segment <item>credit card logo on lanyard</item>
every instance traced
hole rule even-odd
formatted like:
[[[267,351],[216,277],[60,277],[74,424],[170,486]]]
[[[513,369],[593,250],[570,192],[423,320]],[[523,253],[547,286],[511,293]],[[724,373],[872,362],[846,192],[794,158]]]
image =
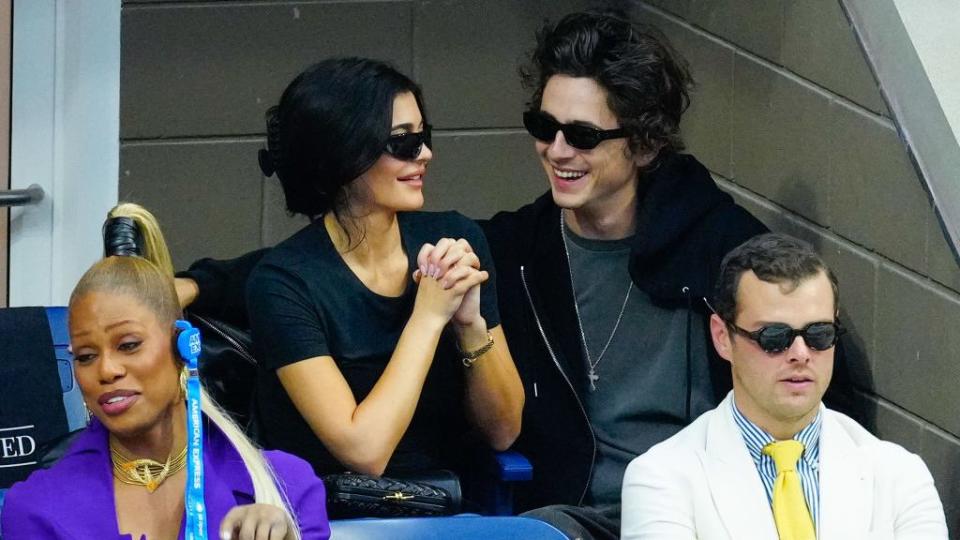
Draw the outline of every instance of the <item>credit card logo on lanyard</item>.
[[[186,540],[207,540],[207,521],[204,497],[203,427],[202,422],[200,396],[201,391],[198,370],[198,360],[201,348],[200,332],[188,322],[179,319],[175,324],[180,331],[177,340],[177,349],[188,370],[186,395],[187,405],[187,445],[188,449],[187,476],[185,499],[186,520],[185,533]]]

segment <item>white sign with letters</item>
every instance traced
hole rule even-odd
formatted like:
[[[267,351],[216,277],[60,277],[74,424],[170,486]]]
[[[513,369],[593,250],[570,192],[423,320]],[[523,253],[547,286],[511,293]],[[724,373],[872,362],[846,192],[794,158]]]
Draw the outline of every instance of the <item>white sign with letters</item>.
[[[28,430],[32,430],[34,425],[21,426],[6,428],[0,428],[0,468],[6,468],[27,466],[36,464],[36,458],[35,453],[37,448],[36,441],[29,435],[25,434]]]

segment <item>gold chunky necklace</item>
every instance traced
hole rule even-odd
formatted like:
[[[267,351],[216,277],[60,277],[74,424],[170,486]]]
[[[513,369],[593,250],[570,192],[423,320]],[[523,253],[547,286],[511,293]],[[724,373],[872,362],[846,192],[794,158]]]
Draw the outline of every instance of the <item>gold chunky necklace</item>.
[[[166,479],[184,468],[186,464],[187,449],[186,445],[176,456],[170,455],[164,464],[151,459],[128,459],[111,446],[110,451],[114,477],[124,484],[145,486],[150,493],[154,492]]]

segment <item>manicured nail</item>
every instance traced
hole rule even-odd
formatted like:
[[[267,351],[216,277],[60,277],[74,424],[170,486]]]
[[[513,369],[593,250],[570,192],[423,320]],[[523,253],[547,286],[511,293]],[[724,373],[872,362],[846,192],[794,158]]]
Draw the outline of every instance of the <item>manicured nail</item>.
[[[421,265],[419,268],[421,275],[424,275],[428,272],[425,271],[427,270],[425,265]]]
[[[428,273],[431,277],[435,278],[437,277],[438,269],[434,264],[430,264],[428,268]]]

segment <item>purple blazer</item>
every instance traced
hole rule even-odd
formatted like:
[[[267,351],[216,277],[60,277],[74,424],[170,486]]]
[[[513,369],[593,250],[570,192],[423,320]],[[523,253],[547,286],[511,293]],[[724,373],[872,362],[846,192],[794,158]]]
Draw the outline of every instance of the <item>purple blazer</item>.
[[[120,535],[117,525],[111,462],[109,455],[107,429],[94,418],[88,428],[74,440],[68,451],[51,469],[34,471],[27,480],[15,484],[6,494],[0,520],[0,531],[4,540],[64,539],[84,538],[132,540],[131,535]],[[205,424],[204,466],[205,482],[204,491],[208,517],[208,535],[211,540],[219,538],[219,523],[232,507],[254,503],[254,490],[251,480],[239,455],[224,434],[208,420]],[[303,540],[328,539],[330,534],[325,505],[325,489],[309,465],[301,459],[281,451],[265,451],[264,455],[272,467],[299,523]],[[179,535],[180,540],[184,538],[184,517]]]

